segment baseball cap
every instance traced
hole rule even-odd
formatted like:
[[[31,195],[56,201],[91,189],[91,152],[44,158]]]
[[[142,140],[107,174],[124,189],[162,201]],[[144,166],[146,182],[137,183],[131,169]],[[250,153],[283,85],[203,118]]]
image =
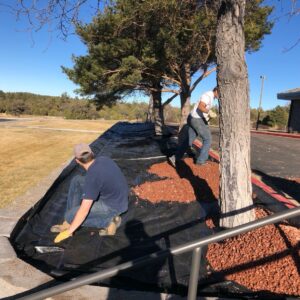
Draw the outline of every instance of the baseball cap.
[[[79,159],[82,158],[83,154],[89,153],[93,153],[89,145],[87,144],[81,143],[74,146],[74,152],[75,158]]]

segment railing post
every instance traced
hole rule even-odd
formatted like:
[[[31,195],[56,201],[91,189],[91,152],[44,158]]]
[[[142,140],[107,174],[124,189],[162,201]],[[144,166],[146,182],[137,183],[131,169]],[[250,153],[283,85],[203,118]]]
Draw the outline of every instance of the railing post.
[[[200,268],[201,254],[201,247],[198,247],[193,250],[192,262],[190,275],[188,291],[188,300],[196,300],[197,294],[198,281]]]

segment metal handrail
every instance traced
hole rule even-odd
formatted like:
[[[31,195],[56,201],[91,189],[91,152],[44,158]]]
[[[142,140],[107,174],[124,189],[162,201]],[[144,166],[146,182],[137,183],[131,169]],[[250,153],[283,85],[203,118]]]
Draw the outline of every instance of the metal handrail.
[[[197,292],[198,273],[197,272],[200,260],[201,247],[208,245],[208,244],[218,242],[266,225],[273,224],[283,220],[298,216],[300,215],[300,207],[297,207],[257,220],[229,229],[223,231],[185,244],[168,249],[162,250],[130,261],[105,270],[86,275],[81,276],[71,281],[52,287],[34,293],[20,298],[16,298],[14,299],[29,300],[37,300],[42,299],[68,291],[81,286],[97,282],[97,281],[109,278],[117,275],[120,271],[124,271],[129,269],[136,268],[146,265],[155,260],[167,257],[173,255],[178,255],[186,252],[193,251],[193,263],[191,267],[191,276],[189,286],[189,291],[188,300],[195,299]]]

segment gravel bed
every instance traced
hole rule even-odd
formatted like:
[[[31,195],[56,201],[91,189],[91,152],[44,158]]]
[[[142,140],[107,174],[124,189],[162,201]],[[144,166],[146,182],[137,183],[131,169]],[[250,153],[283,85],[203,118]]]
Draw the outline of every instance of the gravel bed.
[[[280,295],[300,296],[300,230],[290,225],[286,222],[274,225],[269,225],[221,242],[209,245],[206,257],[213,270],[212,276],[234,281],[253,291],[260,291],[269,292]],[[133,192],[141,198],[156,203],[162,201],[175,201],[188,203],[196,200],[206,202],[216,201],[219,193],[219,165],[213,161],[203,166],[194,165],[192,159],[187,158],[179,164],[176,170],[166,162],[155,164],[150,167],[148,172],[159,176],[162,180],[147,182],[133,188]],[[257,219],[267,216],[271,213],[263,208],[255,208]],[[213,220],[209,219],[205,223],[211,228],[215,226]]]

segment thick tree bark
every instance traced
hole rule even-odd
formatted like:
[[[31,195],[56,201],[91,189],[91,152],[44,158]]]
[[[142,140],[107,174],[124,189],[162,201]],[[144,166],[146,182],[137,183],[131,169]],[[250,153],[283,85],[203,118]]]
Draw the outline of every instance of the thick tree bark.
[[[154,88],[156,89],[152,91],[151,94],[153,101],[154,120],[155,124],[155,133],[158,137],[159,136],[163,135],[164,125],[164,120],[162,103],[161,94],[161,88],[160,84],[157,84]]]
[[[189,64],[185,64],[182,68],[181,77],[182,81],[180,97],[181,103],[181,117],[179,129],[180,130],[186,123],[188,115],[190,112],[190,95],[191,95],[190,91],[191,77],[190,70],[190,66]]]
[[[230,228],[254,220],[251,178],[250,155],[250,112],[247,67],[245,61],[245,42],[243,26],[245,4],[245,0],[224,0],[220,2],[216,42],[217,70],[217,78],[220,95],[220,148],[221,152],[220,169],[220,197],[221,213],[220,226]]]
[[[150,94],[149,101],[148,109],[147,114],[146,122],[152,122],[154,118],[153,117],[153,98],[152,94]]]

